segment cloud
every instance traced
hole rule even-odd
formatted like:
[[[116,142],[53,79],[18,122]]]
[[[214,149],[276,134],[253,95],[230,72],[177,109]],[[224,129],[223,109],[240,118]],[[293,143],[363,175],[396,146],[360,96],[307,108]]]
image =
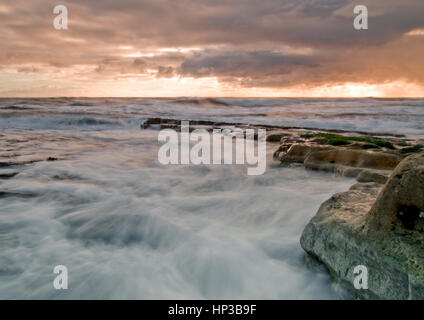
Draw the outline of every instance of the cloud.
[[[424,30],[424,2],[420,0],[388,0],[380,1],[364,0],[360,3],[368,6],[370,16],[369,30],[359,31],[353,29],[353,8],[357,3],[352,0],[172,0],[83,0],[61,1],[69,9],[69,29],[61,32],[53,28],[53,9],[58,2],[51,0],[3,0],[0,9],[0,67],[2,74],[20,73],[37,74],[50,77],[52,83],[66,76],[68,82],[116,80],[129,76],[154,79],[180,77],[204,78],[213,77],[225,86],[276,88],[286,88],[300,85],[308,87],[349,82],[370,83],[384,83],[392,81],[403,81],[424,85],[423,37],[419,30]]]
[[[315,57],[303,55],[285,54],[280,52],[268,51],[230,51],[206,50],[203,52],[186,58],[181,66],[181,74],[198,77],[207,76],[227,76],[240,77],[288,74],[298,67],[305,68],[311,68],[316,66]]]

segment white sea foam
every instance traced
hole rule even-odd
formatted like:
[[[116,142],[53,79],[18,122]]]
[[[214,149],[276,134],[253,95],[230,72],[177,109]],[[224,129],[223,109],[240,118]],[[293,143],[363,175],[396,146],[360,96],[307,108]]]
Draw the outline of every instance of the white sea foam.
[[[343,293],[331,284],[328,275],[308,271],[299,241],[302,230],[322,202],[335,192],[346,190],[354,181],[298,168],[277,168],[270,162],[264,176],[248,176],[244,166],[160,166],[157,159],[157,131],[138,130],[144,118],[152,116],[193,119],[211,119],[228,121],[398,133],[416,137],[424,137],[423,123],[424,111],[422,100],[329,99],[325,100],[267,99],[62,99],[0,99],[0,137],[1,161],[43,159],[51,155],[65,158],[56,162],[41,162],[6,169],[20,173],[13,178],[0,181],[0,189],[4,191],[0,197],[0,299],[19,298],[51,299],[68,298],[128,298],[165,299],[194,298],[323,299],[343,297]],[[69,272],[69,290],[59,292],[53,288],[54,265],[67,265]],[[268,146],[271,153],[275,147]]]
[[[80,149],[68,150],[68,160],[53,162],[43,162],[28,166],[13,179],[5,180],[0,189],[36,195],[28,198],[10,197],[1,198],[0,233],[1,240],[0,267],[0,298],[70,299],[77,298],[118,298],[157,299],[196,298],[318,299],[341,298],[343,294],[331,284],[327,275],[310,271],[305,267],[304,254],[299,245],[301,231],[323,201],[335,192],[346,190],[353,181],[299,169],[269,167],[262,177],[250,177],[243,166],[162,166],[157,163],[156,131],[137,131],[125,132],[105,131],[101,132],[82,132],[78,144]],[[59,291],[53,289],[53,267],[58,264],[67,266],[69,271],[69,290]]]

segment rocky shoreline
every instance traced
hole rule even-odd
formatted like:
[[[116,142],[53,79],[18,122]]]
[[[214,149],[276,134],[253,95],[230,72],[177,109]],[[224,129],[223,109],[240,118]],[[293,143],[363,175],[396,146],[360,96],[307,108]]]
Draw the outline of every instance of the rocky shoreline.
[[[309,257],[325,265],[335,281],[341,284],[351,292],[353,297],[361,299],[424,299],[424,157],[422,141],[409,141],[400,139],[350,136],[340,136],[316,133],[281,136],[280,145],[274,155],[282,164],[301,163],[308,169],[325,171],[348,177],[355,177],[358,182],[347,191],[335,195],[322,204],[316,215],[304,229],[300,242],[303,249],[308,253]],[[366,266],[368,273],[368,289],[354,289],[355,266]]]
[[[302,248],[307,252],[309,259],[325,265],[334,280],[344,286],[356,299],[424,299],[424,141],[420,140],[414,141],[401,136],[386,134],[376,134],[372,135],[357,132],[340,135],[338,130],[310,130],[310,128],[284,128],[280,127],[190,120],[191,125],[204,127],[208,130],[228,126],[237,126],[243,128],[267,128],[267,142],[280,144],[273,156],[283,167],[301,163],[306,169],[324,171],[347,177],[356,178],[357,182],[348,191],[336,194],[322,204],[317,213],[305,228],[300,240]],[[368,288],[359,290],[354,288],[354,268],[359,265],[364,266],[368,269]],[[146,121],[141,128],[156,127],[177,129],[181,120],[154,118]]]
[[[198,128],[209,130],[217,128],[260,128],[267,129],[267,142],[275,145],[274,159],[280,162],[281,166],[301,165],[310,170],[319,170],[346,177],[356,178],[357,182],[348,191],[336,194],[322,204],[317,213],[304,229],[300,241],[301,246],[306,252],[309,260],[325,266],[334,280],[346,287],[353,297],[361,299],[424,299],[424,141],[420,140],[415,141],[399,135],[381,134],[350,133],[340,130],[321,130],[306,128],[293,128],[200,120],[190,120],[190,130]],[[59,161],[65,158],[65,154],[57,155],[43,155],[36,159],[16,157],[5,154],[0,162],[1,171],[0,180],[13,179],[27,165],[41,161]],[[182,119],[150,118],[141,124],[141,129],[160,129],[165,128],[180,129]],[[368,289],[356,290],[353,285],[354,269],[358,265],[367,266],[369,276]],[[11,197],[34,197],[36,194],[0,190],[0,198]]]

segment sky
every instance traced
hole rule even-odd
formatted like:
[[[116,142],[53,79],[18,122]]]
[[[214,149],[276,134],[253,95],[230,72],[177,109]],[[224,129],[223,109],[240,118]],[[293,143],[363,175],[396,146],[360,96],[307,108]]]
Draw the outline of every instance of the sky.
[[[0,0],[0,97],[49,97],[62,96],[97,97],[174,97],[179,96],[254,97],[424,97],[424,0],[165,0]],[[357,5],[365,5],[368,9],[368,30],[354,30],[353,23],[355,16],[353,9]],[[54,8],[58,5],[65,5],[68,10],[68,30],[54,29]]]

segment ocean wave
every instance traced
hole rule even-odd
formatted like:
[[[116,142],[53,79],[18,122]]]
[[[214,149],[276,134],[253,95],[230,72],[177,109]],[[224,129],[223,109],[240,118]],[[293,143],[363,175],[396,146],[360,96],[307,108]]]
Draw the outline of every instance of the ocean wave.
[[[224,101],[219,99],[213,98],[180,98],[175,100],[171,100],[170,103],[181,104],[186,104],[202,106],[212,105],[219,106],[229,106],[233,105]]]
[[[143,118],[154,117],[248,123],[300,128],[350,130],[372,133],[389,132],[406,135],[412,138],[424,138],[422,127],[424,112],[424,99],[378,99],[374,98],[352,99],[305,99],[283,98],[266,99],[254,98],[188,98],[164,99],[123,98],[117,99],[96,98],[14,99],[0,99],[0,127],[7,128],[16,127],[20,128],[49,129],[103,130],[125,128],[135,128],[142,123]]]
[[[0,110],[27,110],[34,109],[25,105],[10,105],[8,106],[0,106]]]
[[[6,117],[0,117],[0,127],[5,128],[41,129],[49,130],[69,130],[76,129],[74,130],[107,129],[113,129],[134,127],[135,128],[145,121],[145,118],[132,118],[115,120],[83,116],[81,117],[33,117],[35,116],[23,117],[10,116]]]

